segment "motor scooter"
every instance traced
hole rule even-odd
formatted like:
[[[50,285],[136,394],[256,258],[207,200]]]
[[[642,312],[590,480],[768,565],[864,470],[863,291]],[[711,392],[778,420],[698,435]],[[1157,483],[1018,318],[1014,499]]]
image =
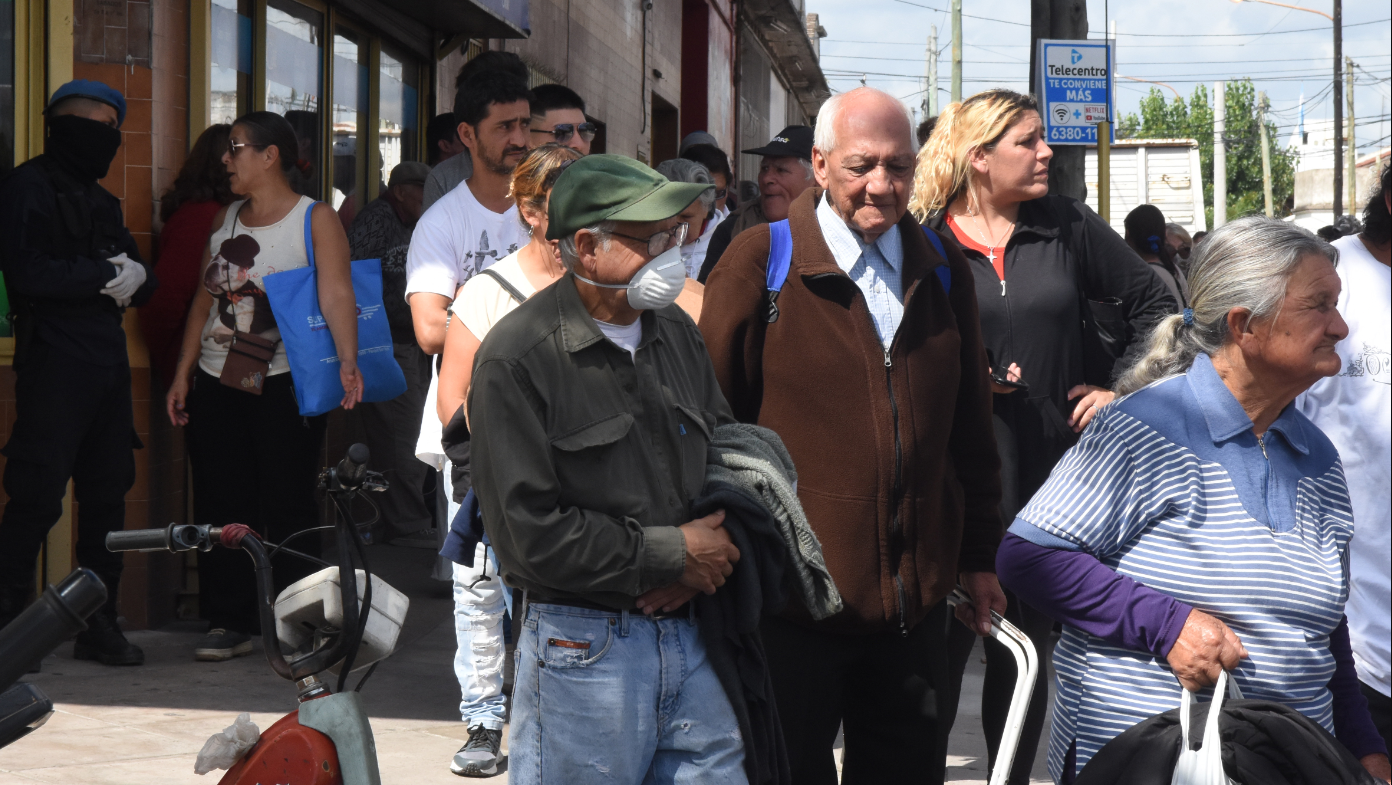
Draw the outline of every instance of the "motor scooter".
[[[228,769],[218,785],[289,783],[296,785],[381,785],[372,731],[359,692],[380,661],[390,654],[407,608],[406,597],[370,573],[362,529],[374,523],[353,524],[351,502],[388,487],[380,473],[367,471],[368,447],[354,443],[338,466],[324,470],[319,483],[335,507],[334,524],[300,531],[278,544],[263,542],[249,527],[239,524],[221,526],[174,524],[162,529],[110,532],[105,543],[110,551],[207,551],[214,547],[239,548],[250,556],[255,572],[264,653],[274,673],[296,684],[298,707],[261,732],[259,740]],[[280,554],[308,559],[327,567],[287,588],[278,598],[274,594],[270,558]],[[292,538],[330,528],[337,535],[336,566],[286,547]],[[367,666],[368,670],[352,689],[345,689],[349,673]],[[327,682],[336,676],[335,688]]]

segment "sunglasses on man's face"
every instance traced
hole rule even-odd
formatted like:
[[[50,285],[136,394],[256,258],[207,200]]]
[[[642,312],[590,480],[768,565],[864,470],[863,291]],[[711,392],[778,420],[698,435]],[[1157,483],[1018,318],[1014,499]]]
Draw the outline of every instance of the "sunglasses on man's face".
[[[596,135],[597,127],[595,123],[585,122],[580,124],[564,123],[555,125],[553,129],[547,130],[532,128],[531,133],[549,134],[553,136],[554,140],[559,143],[567,143],[575,133],[579,133],[581,139],[586,142],[592,141]]]

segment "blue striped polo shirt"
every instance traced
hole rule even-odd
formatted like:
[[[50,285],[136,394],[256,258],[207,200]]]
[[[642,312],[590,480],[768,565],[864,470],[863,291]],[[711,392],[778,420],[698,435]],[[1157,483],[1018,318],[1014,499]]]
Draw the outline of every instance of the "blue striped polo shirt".
[[[1350,501],[1338,454],[1326,436],[1290,405],[1259,440],[1249,417],[1218,376],[1208,356],[1200,355],[1186,374],[1167,378],[1103,408],[1011,526],[1010,532],[1043,546],[1086,551],[1117,572],[1223,620],[1241,639],[1250,655],[1234,674],[1246,698],[1280,701],[1334,731],[1329,681],[1335,669],[1328,638],[1339,623],[1348,594],[1347,547],[1354,528]],[[1165,660],[1121,647],[1067,626],[1053,656],[1058,683],[1049,754],[1050,773],[1058,782],[1069,747],[1076,741],[1077,771],[1110,740],[1138,722],[1178,706],[1182,689]]]

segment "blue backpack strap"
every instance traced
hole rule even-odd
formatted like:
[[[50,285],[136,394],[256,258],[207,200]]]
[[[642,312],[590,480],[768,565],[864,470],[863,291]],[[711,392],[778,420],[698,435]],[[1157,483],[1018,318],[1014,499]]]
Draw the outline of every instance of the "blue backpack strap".
[[[952,281],[950,266],[947,262],[945,249],[937,233],[927,226],[922,226],[923,231],[934,248],[944,261],[941,265],[937,266],[934,270],[938,277],[945,292],[950,295],[951,291]]]
[[[770,324],[778,320],[779,314],[776,301],[789,271],[792,254],[792,238],[788,221],[786,219],[769,224],[770,244],[766,283],[768,303],[768,310],[765,321]]]
[[[304,230],[304,240],[309,267],[314,267],[315,263],[315,258],[312,231],[312,217],[315,208],[318,203],[316,200],[306,209],[305,214],[303,232]]]

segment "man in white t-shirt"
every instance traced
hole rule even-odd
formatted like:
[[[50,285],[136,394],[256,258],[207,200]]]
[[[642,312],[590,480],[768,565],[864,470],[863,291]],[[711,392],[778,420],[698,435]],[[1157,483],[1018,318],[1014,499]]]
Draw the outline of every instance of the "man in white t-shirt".
[[[1330,438],[1340,453],[1354,512],[1355,533],[1350,546],[1350,593],[1345,609],[1359,679],[1371,713],[1385,743],[1392,747],[1389,731],[1392,700],[1392,564],[1388,561],[1392,544],[1392,392],[1392,250],[1392,224],[1388,169],[1383,169],[1379,190],[1371,197],[1364,214],[1365,231],[1357,236],[1346,236],[1332,243],[1340,252],[1337,269],[1343,287],[1337,305],[1349,328],[1349,336],[1336,347],[1343,362],[1340,374],[1319,381],[1297,400],[1298,407]]]
[[[424,209],[428,210],[437,201],[473,175],[473,161],[468,149],[459,152],[441,160],[434,167],[424,187]],[[476,75],[488,71],[506,71],[526,82],[529,77],[528,67],[516,53],[496,50],[484,51],[464,64],[456,77],[456,91]],[[452,129],[456,140],[462,144],[458,129],[459,122],[457,118]]]
[[[454,106],[460,135],[473,161],[472,175],[429,208],[417,224],[408,253],[406,294],[418,343],[427,354],[440,354],[449,324],[449,307],[460,286],[476,274],[528,241],[510,194],[511,173],[529,150],[530,95],[525,82],[507,71],[484,71],[460,83]],[[504,589],[497,575],[483,576],[488,559],[480,552],[472,569],[452,564],[457,642],[455,669],[461,688],[461,717],[469,729],[469,740],[454,758],[450,770],[463,776],[490,776],[496,772],[507,705],[502,693]],[[416,456],[443,471],[443,485],[450,499],[441,531],[446,529],[468,487],[467,455],[456,455],[459,472],[445,462],[438,417],[424,416]],[[435,413],[438,380],[433,377],[424,410]]]

